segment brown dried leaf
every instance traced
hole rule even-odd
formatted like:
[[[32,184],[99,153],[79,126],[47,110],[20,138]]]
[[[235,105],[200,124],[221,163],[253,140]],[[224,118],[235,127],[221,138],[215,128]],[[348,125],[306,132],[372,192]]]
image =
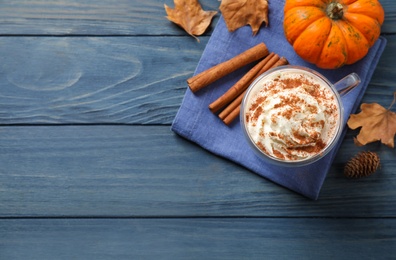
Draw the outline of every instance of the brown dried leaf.
[[[228,30],[232,32],[239,28],[248,24],[252,27],[253,35],[256,35],[264,21],[267,27],[268,25],[268,4],[267,0],[222,0],[220,7],[220,11],[221,11],[228,29]]]
[[[195,38],[199,41],[196,36],[202,35],[206,30],[210,24],[212,19],[217,13],[217,11],[204,11],[198,1],[199,0],[174,0],[174,9],[171,8],[164,4],[165,9],[168,16],[166,16],[167,19],[175,23],[181,27],[189,34]]]
[[[355,139],[355,143],[358,145],[364,145],[376,141],[380,141],[384,144],[394,149],[394,138],[396,131],[396,113],[389,110],[395,101],[395,99],[391,106],[387,109],[376,103],[368,104],[364,103],[360,106],[362,111],[358,114],[352,114],[349,119],[347,123],[350,128],[354,129],[362,127],[359,133]],[[396,91],[394,94],[396,99]]]

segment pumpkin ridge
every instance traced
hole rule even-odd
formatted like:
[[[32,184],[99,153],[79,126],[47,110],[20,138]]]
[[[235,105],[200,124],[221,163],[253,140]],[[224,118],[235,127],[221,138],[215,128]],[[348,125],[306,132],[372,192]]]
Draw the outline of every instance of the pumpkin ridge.
[[[373,30],[381,26],[380,25],[379,22],[371,17],[363,14],[351,13],[347,13],[349,14],[346,14],[344,21],[348,23],[351,27],[352,26],[359,32],[363,35],[371,47],[373,45],[376,39],[378,39],[379,35],[379,31],[378,30],[378,35],[371,31],[366,33],[365,31],[362,31],[361,26],[363,26],[362,20],[363,20],[360,16],[360,19],[356,19],[356,24],[351,18],[352,15],[363,16],[367,17],[367,19],[372,20],[375,24],[373,25],[376,25],[376,28],[370,28],[373,29]],[[370,32],[370,35],[366,35],[369,34]]]
[[[380,2],[376,0],[358,0],[354,2],[347,5],[347,12],[352,13],[356,13],[364,15],[376,20],[382,25],[384,21],[384,10]]]
[[[320,8],[313,6],[308,6],[304,8],[294,7],[299,9],[297,11],[293,8],[285,14],[284,19],[288,23],[284,23],[284,29],[286,38],[293,44],[300,34],[319,19],[320,19],[327,15]]]
[[[326,43],[321,52],[319,56],[319,60],[315,63],[319,66],[326,69],[338,68],[344,65],[348,58],[348,54],[345,48],[346,44],[346,40],[344,35],[342,34],[337,22],[332,20],[332,26],[327,38]],[[335,38],[335,36],[339,36]]]
[[[348,60],[347,58],[346,64],[351,64],[356,62],[362,58],[366,55],[370,46],[369,47],[369,42],[367,40],[357,28],[349,23],[348,21],[344,20],[340,20],[339,23],[339,27],[343,33],[345,39],[348,35],[348,39],[346,41],[347,50],[348,54],[352,54],[348,56]]]
[[[300,34],[294,42],[293,46],[299,56],[300,56],[304,59],[312,63],[318,62],[322,50],[324,45],[327,38],[328,37],[324,38],[326,34],[321,33],[326,27],[326,31],[330,31],[331,27],[331,20],[326,18],[328,17],[324,16],[316,20]]]

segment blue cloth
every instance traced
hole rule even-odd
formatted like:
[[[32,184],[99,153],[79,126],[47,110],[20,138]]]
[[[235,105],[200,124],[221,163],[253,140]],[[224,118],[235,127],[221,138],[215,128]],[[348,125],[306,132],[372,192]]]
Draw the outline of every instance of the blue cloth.
[[[345,134],[346,126],[340,141],[330,153],[312,165],[295,168],[284,168],[266,163],[255,154],[244,138],[239,120],[235,120],[230,126],[226,126],[208,109],[208,105],[220,96],[248,71],[249,65],[215,82],[194,94],[188,88],[181,106],[174,120],[171,128],[174,132],[195,143],[214,154],[221,156],[241,165],[265,178],[314,200],[318,199],[319,193],[333,160]],[[270,21],[268,27],[263,26],[257,35],[253,37],[250,26],[245,26],[234,32],[229,32],[222,17],[220,18],[196,68],[195,75],[221,62],[227,60],[261,42],[265,43],[270,51],[287,58],[290,64],[309,67],[321,73],[334,83],[350,73],[355,72],[360,76],[362,81],[360,85],[342,98],[345,114],[344,118],[346,122],[350,114],[355,112],[359,105],[386,44],[385,38],[381,37],[370,50],[364,59],[352,65],[346,66],[336,70],[322,70],[313,65],[306,62],[299,58],[285,38],[283,30],[283,0],[275,0],[270,3],[269,14]]]

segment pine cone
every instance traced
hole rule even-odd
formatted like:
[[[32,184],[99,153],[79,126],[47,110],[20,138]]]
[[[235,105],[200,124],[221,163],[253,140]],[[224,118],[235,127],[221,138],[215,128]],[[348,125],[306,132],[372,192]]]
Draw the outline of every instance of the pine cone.
[[[365,177],[370,175],[374,173],[380,166],[380,159],[377,153],[372,152],[368,151],[364,151],[366,152],[361,152],[347,162],[344,169],[344,175],[349,178],[356,178]]]

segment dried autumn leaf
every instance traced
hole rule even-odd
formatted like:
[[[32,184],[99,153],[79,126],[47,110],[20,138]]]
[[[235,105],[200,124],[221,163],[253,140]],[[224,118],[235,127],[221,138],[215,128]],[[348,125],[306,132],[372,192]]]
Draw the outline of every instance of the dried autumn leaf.
[[[166,18],[171,21],[175,23],[181,27],[189,34],[195,38],[199,41],[199,40],[196,36],[202,35],[206,30],[210,24],[212,19],[217,13],[217,11],[204,11],[198,1],[199,0],[174,0],[174,10],[165,4],[164,5],[167,14]]]
[[[225,21],[228,30],[232,32],[241,27],[246,25],[250,25],[252,27],[253,35],[256,35],[264,21],[267,26],[268,24],[268,4],[267,0],[222,0],[220,7],[220,11],[221,11]]]
[[[348,126],[352,129],[356,129],[362,127],[359,133],[355,139],[355,143],[358,145],[364,145],[376,141],[380,141],[384,144],[394,149],[394,136],[396,132],[396,113],[390,111],[390,109],[396,100],[394,99],[390,107],[387,109],[376,103],[368,104],[364,103],[360,106],[362,111],[358,114],[352,114],[347,122]],[[394,95],[396,99],[396,91]]]

